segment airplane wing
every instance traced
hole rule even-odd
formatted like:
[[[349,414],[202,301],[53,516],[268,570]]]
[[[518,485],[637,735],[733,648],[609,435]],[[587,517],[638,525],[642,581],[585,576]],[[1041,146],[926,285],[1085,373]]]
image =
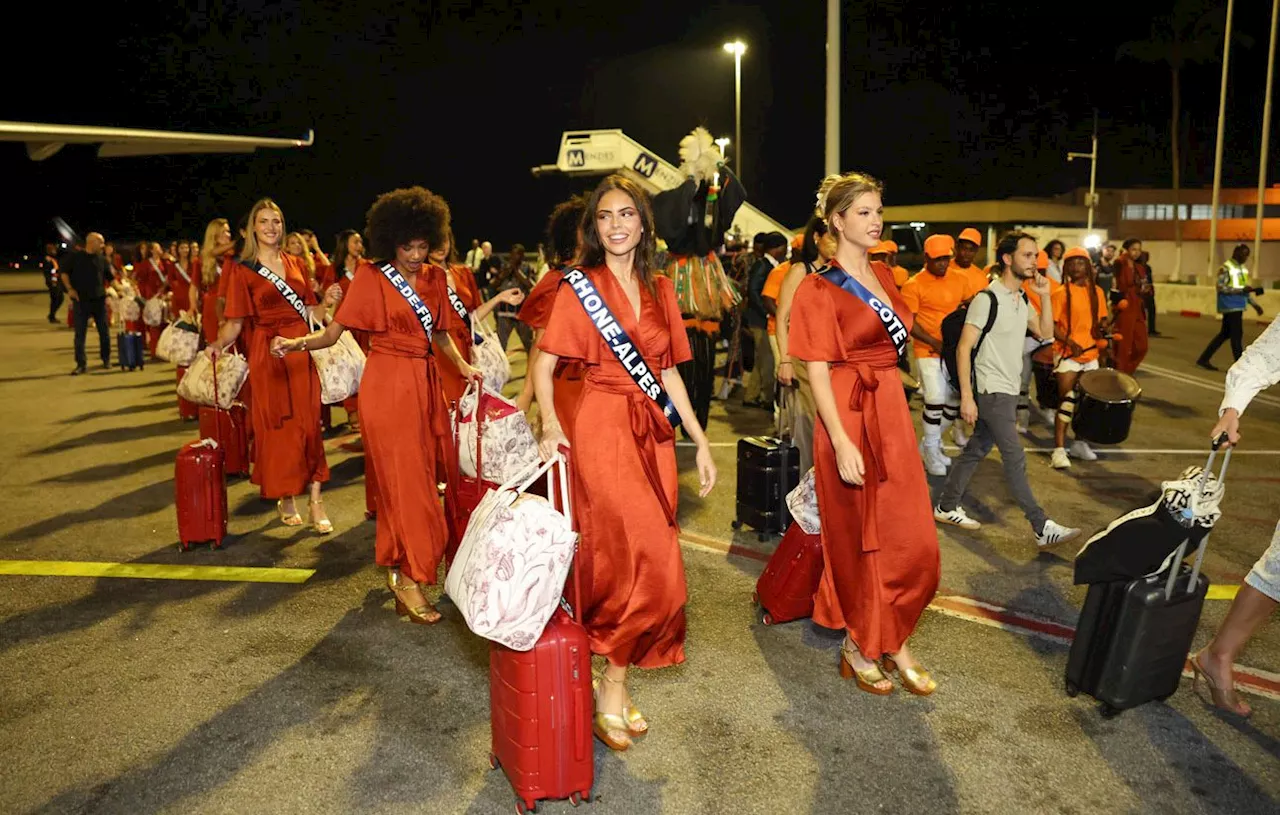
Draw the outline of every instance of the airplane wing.
[[[277,138],[104,127],[0,121],[0,141],[25,142],[29,158],[39,162],[52,156],[68,144],[99,144],[98,154],[100,158],[173,154],[232,153],[251,153],[260,148],[289,148],[308,147],[314,143],[314,130],[309,130],[303,139]]]

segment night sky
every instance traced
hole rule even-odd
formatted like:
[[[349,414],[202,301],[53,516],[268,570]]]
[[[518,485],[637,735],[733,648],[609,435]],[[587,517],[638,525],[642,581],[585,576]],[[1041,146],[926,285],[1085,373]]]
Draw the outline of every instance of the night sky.
[[[20,143],[0,144],[5,191],[0,250],[33,251],[48,232],[48,218],[60,214],[81,232],[95,228],[121,240],[199,236],[210,217],[239,218],[258,196],[271,195],[282,205],[290,228],[312,227],[328,250],[336,230],[362,226],[364,213],[377,193],[417,182],[449,200],[458,239],[489,238],[501,251],[515,241],[536,244],[551,206],[591,181],[531,177],[530,167],[554,162],[563,130],[617,127],[675,163],[678,139],[700,123],[717,135],[733,134],[733,59],[720,46],[735,37],[748,42],[743,81],[744,177],[751,201],[786,224],[802,223],[823,170],[825,1],[809,0],[750,4],[537,2],[516,9],[497,2],[197,2],[151,4],[139,1],[74,16],[66,4],[43,4],[45,16],[5,44],[6,79],[0,119],[300,137],[314,127],[317,141],[312,148],[243,155],[97,159],[88,147],[71,147],[41,163],[29,162]],[[1115,57],[1120,43],[1148,36],[1151,15],[1167,12],[1170,2],[970,3],[945,5],[920,0],[844,3],[842,165],[884,178],[887,204],[1054,194],[1088,184],[1088,162],[1065,162],[1067,150],[1087,151],[1092,109],[1101,114],[1100,186],[1169,186],[1169,70]],[[1270,3],[1237,3],[1237,31],[1252,35],[1253,47],[1233,50],[1225,185],[1255,185]],[[1211,184],[1220,62],[1187,69],[1183,88],[1187,133],[1184,172],[1187,186]]]

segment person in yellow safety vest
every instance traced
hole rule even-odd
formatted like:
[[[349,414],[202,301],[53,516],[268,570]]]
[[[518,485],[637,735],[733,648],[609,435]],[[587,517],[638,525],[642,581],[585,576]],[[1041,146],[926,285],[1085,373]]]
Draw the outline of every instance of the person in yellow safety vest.
[[[1237,361],[1243,353],[1243,314],[1246,306],[1252,306],[1260,317],[1263,313],[1261,306],[1252,298],[1252,294],[1262,294],[1264,290],[1251,286],[1248,269],[1245,265],[1250,255],[1250,248],[1243,243],[1235,247],[1232,257],[1220,269],[1217,281],[1217,310],[1223,316],[1219,333],[1211,340],[1197,360],[1197,366],[1208,370],[1217,371],[1211,360],[1223,343],[1230,340],[1233,357]]]

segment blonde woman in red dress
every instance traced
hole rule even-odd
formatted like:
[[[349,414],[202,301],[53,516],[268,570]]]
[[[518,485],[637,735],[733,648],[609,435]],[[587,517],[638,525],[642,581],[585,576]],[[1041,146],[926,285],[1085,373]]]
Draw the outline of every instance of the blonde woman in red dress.
[[[819,625],[848,632],[841,649],[840,672],[870,694],[886,695],[894,689],[889,677],[896,671],[904,690],[921,695],[931,694],[937,685],[910,652],[906,643],[936,591],[940,569],[939,547],[926,480],[917,448],[914,428],[897,368],[898,348],[910,334],[912,316],[894,284],[893,272],[886,264],[869,262],[866,253],[880,241],[882,225],[881,183],[868,176],[850,172],[829,186],[820,198],[819,207],[838,243],[828,272],[810,275],[799,284],[791,307],[788,342],[790,357],[804,361],[820,419],[813,440],[824,565],[813,617]],[[882,305],[876,309],[851,291],[851,280]]]

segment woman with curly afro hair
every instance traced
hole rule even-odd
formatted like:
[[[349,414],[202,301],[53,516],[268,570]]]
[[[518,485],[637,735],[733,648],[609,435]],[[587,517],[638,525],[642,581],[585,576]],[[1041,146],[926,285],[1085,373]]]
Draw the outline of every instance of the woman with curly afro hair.
[[[445,200],[420,186],[383,193],[368,211],[366,233],[373,262],[362,261],[333,321],[322,331],[294,339],[278,338],[271,350],[280,357],[291,352],[329,347],[349,328],[368,332],[369,352],[360,387],[361,422],[366,454],[378,476],[379,496],[375,562],[388,568],[387,585],[395,596],[397,613],[416,623],[432,625],[442,618],[425,596],[421,585],[434,583],[450,536],[437,489],[437,482],[456,483],[456,459],[435,351],[441,351],[465,377],[480,377],[480,371],[465,361],[449,334],[457,318],[448,303],[443,275],[429,275],[426,261],[433,246],[442,245],[449,232],[450,212]],[[416,313],[398,287],[400,280],[408,284],[429,311],[430,325]]]
[[[248,216],[243,252],[225,276],[225,320],[216,339],[208,345],[212,357],[222,352],[244,333],[247,337],[252,399],[250,403],[255,451],[251,480],[260,486],[262,498],[275,498],[282,523],[290,527],[303,525],[294,498],[308,488],[310,497],[309,516],[313,528],[322,535],[333,531],[321,500],[321,484],[329,479],[320,426],[321,392],[318,375],[309,356],[286,360],[272,358],[272,340],[299,337],[310,331],[309,319],[322,320],[331,301],[319,306],[300,260],[282,251],[286,230],[282,212],[275,202],[265,198],[255,203]],[[280,282],[280,290],[264,274]]]

